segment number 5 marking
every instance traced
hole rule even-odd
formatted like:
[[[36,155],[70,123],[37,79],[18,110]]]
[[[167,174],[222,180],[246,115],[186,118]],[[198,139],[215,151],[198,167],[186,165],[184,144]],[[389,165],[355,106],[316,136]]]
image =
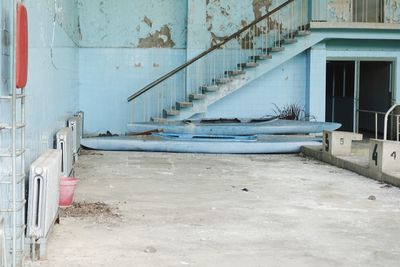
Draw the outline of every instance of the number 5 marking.
[[[330,146],[329,141],[329,136],[327,133],[325,136],[325,151],[328,152],[329,152],[329,144]]]

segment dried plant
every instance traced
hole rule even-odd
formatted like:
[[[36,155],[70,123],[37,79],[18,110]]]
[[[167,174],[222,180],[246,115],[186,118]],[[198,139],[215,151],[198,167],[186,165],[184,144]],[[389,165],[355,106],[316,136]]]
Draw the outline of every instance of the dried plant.
[[[281,119],[290,120],[315,120],[315,117],[306,113],[304,107],[298,104],[287,104],[280,107],[275,104],[272,104],[275,106],[274,111],[275,115]]]

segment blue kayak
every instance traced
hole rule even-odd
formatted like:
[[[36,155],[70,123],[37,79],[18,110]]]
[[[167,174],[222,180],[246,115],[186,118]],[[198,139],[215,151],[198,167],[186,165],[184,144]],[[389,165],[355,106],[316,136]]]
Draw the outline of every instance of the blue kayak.
[[[128,127],[129,131],[136,133],[158,130],[168,133],[185,134],[214,135],[231,135],[235,136],[240,135],[273,135],[304,134],[321,133],[325,130],[332,131],[336,130],[341,127],[341,124],[337,123],[316,122],[304,121],[297,121],[287,120],[273,119],[268,121],[248,120],[222,120],[185,121],[158,123],[139,123],[129,124]]]
[[[174,135],[169,134],[165,135],[130,136],[116,137],[100,137],[86,138],[82,139],[81,144],[85,147],[98,150],[115,151],[137,151],[160,152],[189,153],[235,154],[261,154],[284,153],[299,153],[302,146],[317,145],[321,144],[320,138],[306,136],[290,135],[292,136],[275,135],[257,136],[245,138],[226,137],[214,135],[208,137],[204,135],[200,136],[194,135]]]

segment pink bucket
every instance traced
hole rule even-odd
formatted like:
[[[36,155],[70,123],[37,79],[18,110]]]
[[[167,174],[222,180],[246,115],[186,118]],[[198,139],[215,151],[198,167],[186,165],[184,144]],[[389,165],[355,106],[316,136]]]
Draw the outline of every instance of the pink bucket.
[[[61,177],[60,186],[60,190],[59,203],[60,207],[67,207],[71,206],[73,202],[74,194],[77,184],[79,180],[75,178],[69,177]]]

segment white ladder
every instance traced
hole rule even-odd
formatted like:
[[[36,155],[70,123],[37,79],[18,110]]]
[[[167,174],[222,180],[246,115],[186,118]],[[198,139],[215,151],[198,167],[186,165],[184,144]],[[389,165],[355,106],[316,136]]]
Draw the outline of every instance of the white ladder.
[[[11,7],[9,11],[10,21],[9,25],[3,25],[3,34],[7,34],[10,41],[9,52],[1,57],[9,57],[9,78],[7,82],[3,82],[0,87],[0,108],[2,112],[0,114],[0,215],[4,220],[5,257],[8,261],[8,265],[13,267],[22,266],[23,255],[24,251],[25,215],[25,130],[25,89],[16,89],[16,17],[17,3],[23,1],[9,0]]]

